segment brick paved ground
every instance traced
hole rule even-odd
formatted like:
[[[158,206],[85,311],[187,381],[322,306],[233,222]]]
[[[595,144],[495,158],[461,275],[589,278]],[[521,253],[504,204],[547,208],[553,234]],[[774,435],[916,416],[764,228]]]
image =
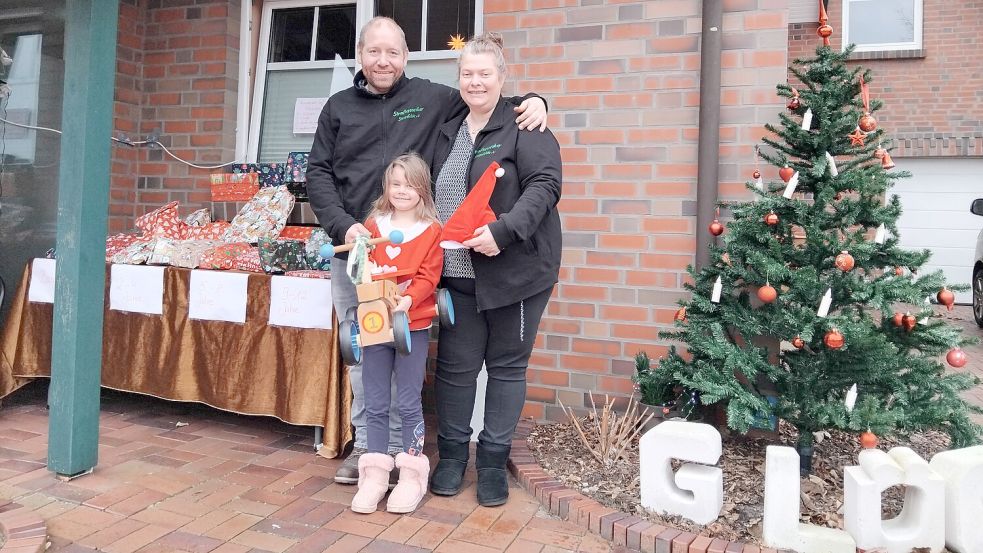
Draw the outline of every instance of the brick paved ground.
[[[201,406],[171,403],[130,394],[103,393],[99,463],[93,474],[62,483],[45,467],[48,417],[45,408],[45,384],[39,381],[9,397],[0,410],[0,502],[7,498],[32,509],[46,520],[52,551],[71,553],[102,551],[110,553],[191,551],[220,553],[301,552],[501,552],[614,551],[620,549],[574,524],[557,520],[541,509],[537,500],[513,483],[510,501],[502,508],[484,508],[476,505],[473,467],[468,476],[468,487],[456,498],[428,497],[416,512],[406,517],[381,512],[361,516],[347,509],[356,488],[334,484],[331,478],[339,462],[313,455],[311,429],[293,427],[268,418],[235,416]]]
[[[270,418],[237,416],[196,405],[171,403],[135,395],[105,392],[102,407],[99,465],[93,474],[68,482],[59,481],[45,468],[48,417],[45,408],[45,384],[38,381],[8,398],[0,410],[0,503],[9,499],[33,510],[47,521],[51,550],[69,553],[104,551],[109,553],[190,551],[223,553],[300,552],[497,552],[620,551],[624,550],[576,525],[550,517],[533,497],[513,483],[510,502],[503,508],[481,508],[474,499],[474,471],[468,473],[468,487],[457,498],[428,497],[416,512],[405,517],[387,514],[356,515],[347,508],[355,487],[335,485],[331,479],[338,462],[312,454],[310,429],[289,426]],[[971,336],[983,337],[968,306],[960,306],[951,312],[939,311]],[[970,362],[962,369],[983,378],[983,343],[965,348]],[[982,384],[965,394],[970,401],[983,406]]]

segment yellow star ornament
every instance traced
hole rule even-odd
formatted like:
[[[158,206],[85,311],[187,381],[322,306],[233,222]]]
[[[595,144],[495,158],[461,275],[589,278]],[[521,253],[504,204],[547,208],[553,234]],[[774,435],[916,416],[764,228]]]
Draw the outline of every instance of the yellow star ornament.
[[[461,50],[465,46],[466,40],[462,36],[455,34],[450,37],[450,41],[447,42],[447,46],[453,50]]]

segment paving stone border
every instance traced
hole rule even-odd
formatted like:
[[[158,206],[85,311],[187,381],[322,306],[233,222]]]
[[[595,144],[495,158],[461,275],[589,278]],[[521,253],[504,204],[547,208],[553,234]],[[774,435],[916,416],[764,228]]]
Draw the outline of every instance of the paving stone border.
[[[40,516],[16,503],[0,500],[0,534],[5,540],[0,548],[0,553],[40,553],[46,550],[47,532],[46,524]]]
[[[784,550],[760,547],[756,545],[711,538],[661,525],[606,507],[593,499],[567,487],[544,471],[528,447],[527,438],[537,423],[531,420],[521,420],[514,433],[508,468],[518,482],[546,508],[554,515],[580,526],[627,549],[644,553],[791,553]]]

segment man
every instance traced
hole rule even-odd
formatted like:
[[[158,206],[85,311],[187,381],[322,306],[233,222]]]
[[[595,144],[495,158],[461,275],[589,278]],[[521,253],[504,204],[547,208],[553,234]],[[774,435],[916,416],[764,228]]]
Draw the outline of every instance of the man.
[[[374,200],[381,195],[384,169],[395,156],[411,151],[419,153],[427,163],[431,162],[439,125],[467,110],[458,90],[423,79],[406,77],[403,72],[408,56],[404,32],[391,18],[375,17],[362,28],[357,45],[357,60],[362,68],[354,78],[354,87],[333,95],[322,109],[309,161],[307,188],[310,204],[320,223],[336,244],[351,242],[360,234],[369,234],[362,224]],[[360,365],[350,367],[349,373],[353,394],[351,416],[355,431],[355,443],[351,454],[336,472],[335,482],[355,485],[358,480],[358,459],[366,448],[364,399]],[[333,303],[340,319],[357,303],[354,287],[345,274],[346,259],[336,257],[331,260]],[[546,127],[546,103],[539,97],[525,99],[516,109],[520,128],[529,130]],[[403,451],[398,411],[392,405],[390,412],[390,454]]]

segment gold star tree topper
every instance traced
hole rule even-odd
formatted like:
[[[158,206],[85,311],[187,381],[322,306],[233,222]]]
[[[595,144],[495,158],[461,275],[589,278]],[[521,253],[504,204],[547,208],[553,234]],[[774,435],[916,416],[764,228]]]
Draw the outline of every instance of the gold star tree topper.
[[[449,41],[447,42],[447,46],[454,50],[461,50],[465,46],[466,40],[460,34],[456,34],[451,36]]]

